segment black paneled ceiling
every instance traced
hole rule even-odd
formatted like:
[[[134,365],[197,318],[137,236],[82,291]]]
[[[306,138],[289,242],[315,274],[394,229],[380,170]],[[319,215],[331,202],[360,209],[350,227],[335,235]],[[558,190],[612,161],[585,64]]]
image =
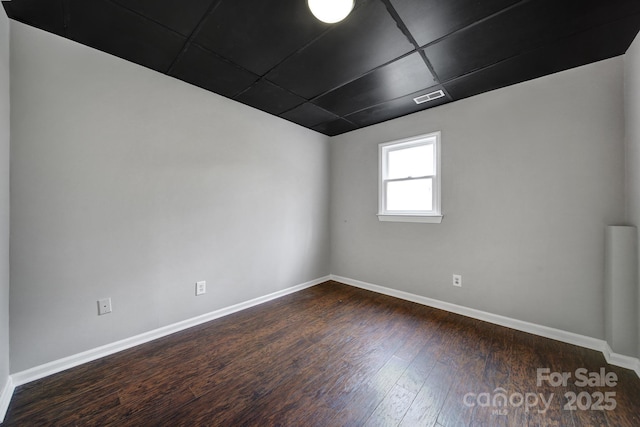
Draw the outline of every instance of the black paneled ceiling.
[[[321,23],[311,15],[304,0],[14,0],[3,2],[7,15],[16,20],[109,53],[329,135],[338,134],[495,89],[623,54],[640,30],[640,0],[356,0],[356,7],[346,21],[331,25]],[[417,105],[412,98],[441,89],[445,97]]]

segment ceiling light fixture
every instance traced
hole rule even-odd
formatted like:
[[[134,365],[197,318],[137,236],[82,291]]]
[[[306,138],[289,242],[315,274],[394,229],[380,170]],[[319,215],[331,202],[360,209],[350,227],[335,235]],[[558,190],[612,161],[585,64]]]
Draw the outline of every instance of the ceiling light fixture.
[[[336,23],[346,18],[354,7],[354,0],[308,0],[307,2],[309,8],[315,17],[321,21],[329,24]]]

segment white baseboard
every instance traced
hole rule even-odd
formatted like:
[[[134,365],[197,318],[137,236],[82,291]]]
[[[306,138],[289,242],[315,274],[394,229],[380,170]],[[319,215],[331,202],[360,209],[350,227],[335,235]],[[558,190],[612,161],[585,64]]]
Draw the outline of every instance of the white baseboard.
[[[23,371],[12,374],[11,377],[14,388],[22,385],[71,368],[154,340],[228,315],[316,285],[331,279],[328,275],[311,281],[228,307],[223,308],[212,312],[141,334],[51,362]]]
[[[74,367],[151,341],[240,311],[319,284],[328,280],[332,280],[356,287],[451,312],[517,330],[588,348],[602,352],[607,362],[613,365],[634,370],[640,378],[640,359],[614,353],[606,341],[498,315],[401,291],[335,275],[330,275],[225,308],[106,345],[10,375],[0,397],[0,423],[4,420],[11,398],[16,387]]]
[[[405,292],[357,280],[331,274],[331,280],[378,293],[394,297],[454,313],[517,330],[602,352],[608,364],[634,370],[640,378],[640,359],[632,357],[614,353],[606,341],[536,324],[490,313]]]
[[[640,376],[640,359],[616,353],[614,353],[610,346],[607,342],[604,342],[604,348],[601,350],[606,360],[609,364],[626,368],[630,369],[635,371],[639,378]]]
[[[13,377],[9,376],[6,383],[4,387],[0,393],[0,423],[4,422],[4,418],[8,409],[13,393],[15,389],[15,385],[13,383],[12,378]]]

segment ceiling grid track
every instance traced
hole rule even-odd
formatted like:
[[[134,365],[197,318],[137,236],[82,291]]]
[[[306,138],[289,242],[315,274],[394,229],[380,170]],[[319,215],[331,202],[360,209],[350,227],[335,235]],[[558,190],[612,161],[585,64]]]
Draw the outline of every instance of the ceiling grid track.
[[[222,2],[222,0],[213,0],[211,4],[194,29],[188,37],[184,44],[182,49],[171,64],[165,74],[171,75],[172,72],[176,64],[184,55],[195,39],[205,22],[208,18],[216,9]]]
[[[400,30],[414,47],[415,51],[419,52],[420,55],[436,81],[439,83],[440,81],[435,70],[426,55],[423,50],[421,50],[419,45],[389,0],[380,0],[383,2],[389,13],[396,22],[396,24]]]

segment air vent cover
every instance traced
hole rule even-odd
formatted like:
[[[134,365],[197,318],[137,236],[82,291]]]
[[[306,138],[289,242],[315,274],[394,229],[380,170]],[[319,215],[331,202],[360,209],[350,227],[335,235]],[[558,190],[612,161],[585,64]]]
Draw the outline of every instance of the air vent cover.
[[[445,96],[444,92],[441,90],[437,90],[439,91],[435,91],[428,94],[422,95],[413,99],[416,104],[420,104],[434,100]]]

